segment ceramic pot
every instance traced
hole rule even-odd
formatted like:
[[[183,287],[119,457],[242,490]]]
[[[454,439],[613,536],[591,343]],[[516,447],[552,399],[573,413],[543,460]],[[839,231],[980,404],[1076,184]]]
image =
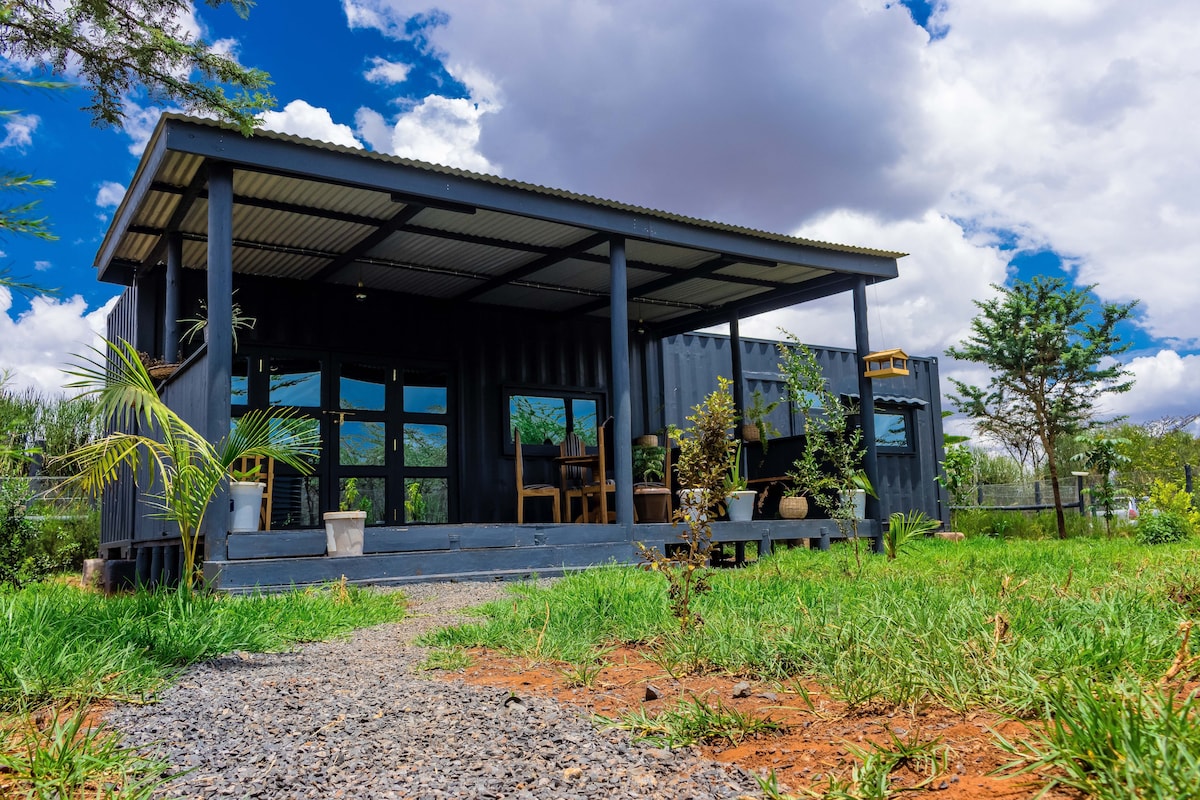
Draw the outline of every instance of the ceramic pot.
[[[726,505],[730,521],[749,521],[753,518],[754,504],[757,492],[753,490],[745,490],[732,493],[726,500]]]
[[[231,532],[238,532],[259,531],[261,507],[265,484],[255,481],[246,482],[242,481],[230,481],[230,493],[232,504]]]
[[[327,555],[333,557],[362,555],[366,515],[366,511],[340,511],[338,512],[327,512],[323,515],[327,537]]]

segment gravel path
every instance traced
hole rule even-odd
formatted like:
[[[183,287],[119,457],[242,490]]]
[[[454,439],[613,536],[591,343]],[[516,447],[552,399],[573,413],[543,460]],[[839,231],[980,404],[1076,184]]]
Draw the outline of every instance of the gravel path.
[[[689,751],[635,746],[620,732],[601,732],[579,711],[539,697],[512,703],[507,691],[436,679],[415,669],[427,652],[410,644],[420,633],[463,620],[455,610],[495,599],[505,591],[503,583],[467,582],[412,585],[402,589],[413,602],[406,620],[360,631],[350,640],[311,644],[287,654],[238,653],[193,667],[153,705],[120,705],[107,720],[123,733],[126,745],[142,747],[180,769],[192,769],[159,792],[163,798],[429,798],[680,798],[728,798],[757,793],[754,779],[744,772],[701,759]]]

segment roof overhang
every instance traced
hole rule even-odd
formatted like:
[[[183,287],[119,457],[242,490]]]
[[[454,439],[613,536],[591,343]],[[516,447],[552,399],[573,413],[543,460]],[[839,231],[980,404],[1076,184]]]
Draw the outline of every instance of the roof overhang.
[[[167,234],[177,233],[183,241],[183,266],[204,269],[207,259],[207,174],[211,162],[233,167],[234,272],[354,287],[360,281],[372,291],[392,291],[449,301],[484,303],[554,314],[609,316],[609,242],[616,236],[626,240],[629,316],[663,335],[691,330],[849,290],[862,278],[871,283],[896,277],[898,253],[808,240],[692,218],[450,168],[269,132],[247,136],[211,121],[165,114],[158,124],[96,257],[100,280],[129,284],[137,273],[155,269],[165,257]]]

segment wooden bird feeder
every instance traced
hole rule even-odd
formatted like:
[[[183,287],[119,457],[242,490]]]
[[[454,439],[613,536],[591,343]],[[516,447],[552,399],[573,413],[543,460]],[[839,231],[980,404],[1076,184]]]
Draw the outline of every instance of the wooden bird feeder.
[[[897,348],[879,351],[869,354],[864,357],[866,364],[864,376],[870,378],[883,378],[905,376],[909,375],[908,363],[909,357],[903,350]]]

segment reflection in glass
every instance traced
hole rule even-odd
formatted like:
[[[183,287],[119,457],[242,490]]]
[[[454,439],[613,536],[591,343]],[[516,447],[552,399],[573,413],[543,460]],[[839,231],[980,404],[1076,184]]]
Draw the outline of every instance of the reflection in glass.
[[[385,445],[386,439],[385,422],[356,422],[347,420],[339,426],[339,463],[344,466],[385,466]]]
[[[404,424],[404,465],[410,467],[416,466],[425,467],[444,467],[448,465],[447,452],[447,426],[427,424]]]
[[[349,482],[353,479],[358,497],[357,507],[344,510],[360,510],[366,512],[366,525],[382,525],[387,521],[383,518],[386,514],[385,491],[386,482],[384,478],[358,478],[343,478],[339,480],[339,498],[344,501],[347,497],[347,489]]]
[[[447,396],[446,379],[444,373],[428,372],[406,371],[403,395],[404,412],[411,413],[445,414],[447,410]]]
[[[907,427],[907,415],[900,413],[891,413],[875,411],[875,434],[877,446],[883,447],[904,448],[909,447]]]
[[[381,366],[347,363],[342,366],[339,389],[340,408],[347,409],[383,411],[385,407],[387,369]]]
[[[448,522],[448,484],[446,478],[407,478],[405,482],[404,518],[406,523],[413,524],[427,523],[442,524]]]
[[[573,427],[574,433],[587,445],[595,446],[598,442],[597,431],[598,424],[597,413],[597,401],[588,399],[572,399]]]
[[[232,363],[231,384],[231,405],[248,404],[248,386],[249,360],[245,357],[235,356]]]
[[[269,380],[269,405],[274,406],[298,406],[321,407],[321,362],[315,359],[297,359],[271,358]]]
[[[562,398],[533,396],[529,395],[512,395],[510,399],[510,407],[509,411],[511,427],[520,431],[521,440],[524,445],[543,444],[553,445],[563,441],[567,432],[566,417],[566,401]],[[512,442],[512,429],[507,432],[508,441]]]

